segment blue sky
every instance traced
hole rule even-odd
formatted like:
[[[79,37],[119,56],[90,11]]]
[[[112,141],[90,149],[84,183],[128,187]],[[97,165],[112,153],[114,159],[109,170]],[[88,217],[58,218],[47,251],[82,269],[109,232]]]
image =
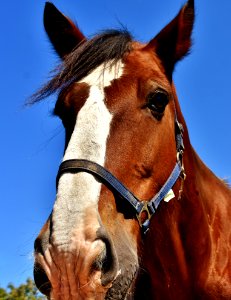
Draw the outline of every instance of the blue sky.
[[[33,260],[33,242],[49,214],[52,208],[55,196],[55,176],[62,157],[64,134],[60,121],[51,115],[55,100],[53,97],[36,106],[24,109],[23,105],[25,101],[41,84],[47,80],[49,71],[54,67],[58,60],[53,51],[44,32],[42,20],[44,1],[20,0],[22,1],[4,1],[1,5],[1,17],[0,21],[1,39],[0,55],[1,61],[0,83],[1,87],[0,133],[1,139],[0,155],[1,159],[0,188],[1,192],[0,201],[0,286],[6,286],[9,281],[17,285],[24,281],[28,276],[32,276]],[[194,33],[194,45],[191,55],[178,65],[174,77],[180,102],[188,127],[193,146],[204,161],[219,177],[231,179],[231,135],[230,130],[231,98],[230,94],[231,64],[231,40],[230,21],[231,1],[196,0],[197,15]],[[126,0],[96,0],[54,0],[53,3],[63,12],[75,20],[86,35],[90,36],[100,30],[113,27],[118,27],[120,23],[124,24],[138,40],[149,41],[178,11],[183,2],[182,0]]]

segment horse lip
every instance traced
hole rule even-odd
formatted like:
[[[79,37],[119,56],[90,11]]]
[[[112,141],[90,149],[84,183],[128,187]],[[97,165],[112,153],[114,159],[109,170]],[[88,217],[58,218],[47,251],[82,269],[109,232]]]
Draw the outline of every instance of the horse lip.
[[[114,280],[116,280],[116,279],[121,273],[121,269],[119,269],[116,275]]]
[[[109,288],[105,297],[105,300],[112,300],[127,299],[127,297],[130,287],[131,289],[132,284],[138,273],[138,268],[136,265],[134,272],[130,273],[130,277],[126,272],[124,273],[122,273],[121,269],[119,269],[116,276],[114,281],[113,282],[111,287]]]

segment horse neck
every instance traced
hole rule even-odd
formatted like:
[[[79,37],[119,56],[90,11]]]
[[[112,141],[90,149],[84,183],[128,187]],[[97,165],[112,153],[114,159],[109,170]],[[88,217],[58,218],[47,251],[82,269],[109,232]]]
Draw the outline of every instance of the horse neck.
[[[230,228],[228,212],[229,210],[228,202],[231,198],[231,190],[209,170],[200,159],[190,144],[188,139],[185,144],[186,148],[184,156],[184,161],[187,178],[185,182],[183,195],[180,200],[175,200],[162,206],[152,220],[153,224],[148,237],[144,242],[143,267],[149,271],[143,275],[149,274],[149,277],[143,277],[138,285],[138,293],[140,285],[140,294],[142,298],[144,286],[147,291],[148,299],[199,299],[197,295],[206,295],[207,291],[214,285],[214,277],[218,282],[223,282],[226,284],[228,280],[219,270],[225,270],[226,264],[228,260],[227,250],[227,245],[229,244]],[[202,299],[212,299],[206,296]],[[179,290],[182,295],[179,297]]]
[[[201,213],[205,213],[209,219],[212,213],[214,206],[218,205],[220,206],[222,202],[226,204],[231,195],[231,191],[227,184],[223,181],[216,177],[214,173],[205,165],[199,157],[196,152],[191,145],[189,136],[186,124],[180,108],[176,93],[175,86],[172,86],[175,99],[175,103],[177,116],[179,120],[183,125],[184,129],[184,136],[183,138],[185,146],[184,160],[184,164],[186,172],[187,177],[185,182],[184,191],[183,195],[186,200],[187,206],[197,206],[197,214],[201,211]],[[199,203],[202,207],[198,207]],[[218,197],[221,200],[217,201]]]
[[[167,299],[179,299],[177,293],[177,287],[182,290],[183,299],[194,299],[191,292],[201,289],[208,281],[213,271],[219,264],[222,255],[228,242],[230,231],[228,211],[229,211],[228,202],[231,197],[231,190],[209,170],[201,160],[191,145],[186,125],[179,108],[177,114],[179,121],[184,125],[184,141],[185,147],[184,158],[184,166],[187,177],[185,181],[183,194],[180,200],[174,200],[168,204],[163,205],[153,219],[150,234],[144,243],[144,268],[148,269],[152,279],[152,284],[156,290],[152,291],[153,295],[165,295]],[[198,283],[200,287],[194,287]],[[171,286],[176,288],[169,288]]]
[[[195,214],[201,221],[201,217],[204,216],[205,221],[209,226],[213,225],[214,211],[221,210],[223,214],[227,212],[227,204],[230,199],[231,195],[231,191],[227,184],[216,176],[203,162],[198,155],[191,145],[189,139],[187,131],[186,136],[185,142],[186,146],[186,150],[184,154],[184,161],[185,169],[187,176],[184,187],[183,197],[186,204],[192,210],[195,206]]]

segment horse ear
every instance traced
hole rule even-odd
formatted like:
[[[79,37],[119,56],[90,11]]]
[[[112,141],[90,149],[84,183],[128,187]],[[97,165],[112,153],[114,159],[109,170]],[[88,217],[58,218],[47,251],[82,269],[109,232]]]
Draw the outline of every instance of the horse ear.
[[[193,28],[194,20],[194,0],[189,0],[182,8],[178,14],[155,38],[151,40],[147,46],[148,48],[152,47],[161,60],[165,69],[167,75],[170,79],[172,77],[172,73],[174,69],[175,64],[185,56],[187,55],[190,49],[191,45],[191,36]]]
[[[46,2],[44,12],[44,26],[50,40],[54,48],[58,54],[62,59],[67,55],[81,42],[86,39],[85,37],[72,21],[65,16],[50,2]]]

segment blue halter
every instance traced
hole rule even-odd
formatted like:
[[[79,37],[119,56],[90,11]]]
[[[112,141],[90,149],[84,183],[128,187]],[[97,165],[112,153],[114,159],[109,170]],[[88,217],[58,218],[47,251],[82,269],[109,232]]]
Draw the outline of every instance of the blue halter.
[[[151,200],[147,201],[141,201],[128,190],[117,178],[113,176],[110,172],[100,165],[92,161],[80,159],[72,159],[64,161],[60,165],[56,181],[58,187],[59,178],[65,173],[70,173],[85,172],[89,173],[93,175],[100,181],[105,184],[108,188],[115,192],[123,199],[130,203],[136,213],[137,218],[144,234],[148,231],[151,219],[161,202],[167,195],[174,185],[178,178],[181,178],[183,183],[186,177],[183,166],[183,153],[184,149],[183,138],[183,127],[176,118],[175,122],[177,157],[177,161],[173,170],[163,186],[159,191]],[[179,197],[182,192],[183,185],[179,193]],[[144,219],[144,214],[146,215]]]

